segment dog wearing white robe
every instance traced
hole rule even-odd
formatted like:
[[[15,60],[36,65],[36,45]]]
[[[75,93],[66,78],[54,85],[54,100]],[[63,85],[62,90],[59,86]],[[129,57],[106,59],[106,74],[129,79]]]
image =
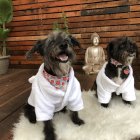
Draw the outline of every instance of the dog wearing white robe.
[[[24,110],[24,114],[28,119],[31,123],[35,123],[38,121],[43,121],[44,123],[44,130],[45,140],[56,140],[56,136],[55,131],[53,124],[53,117],[56,112],[66,112],[66,106],[70,111],[71,120],[72,120],[74,124],[80,125],[85,124],[83,120],[79,118],[78,113],[82,108],[83,110],[83,102],[82,98],[80,85],[78,81],[74,75],[74,72],[71,64],[74,62],[75,58],[75,53],[73,47],[76,46],[80,46],[79,41],[78,43],[77,39],[72,36],[61,31],[54,31],[45,39],[37,41],[35,45],[31,50],[27,52],[26,57],[29,58],[33,55],[32,54],[36,52],[40,54],[43,58],[44,62],[40,67],[36,75],[31,77],[29,81],[32,85],[31,93],[28,99],[28,103],[25,106]]]
[[[134,87],[134,83],[133,70],[131,66],[132,63],[134,58],[138,55],[138,48],[135,42],[133,42],[130,38],[126,37],[120,37],[118,38],[113,40],[109,43],[107,47],[107,51],[108,61],[104,64],[102,68],[99,72],[96,79],[95,86],[93,87],[95,87],[99,103],[104,107],[108,107],[109,104],[111,100],[113,94],[120,95],[121,95],[123,101],[127,104],[131,104],[132,101],[136,100],[135,92]]]

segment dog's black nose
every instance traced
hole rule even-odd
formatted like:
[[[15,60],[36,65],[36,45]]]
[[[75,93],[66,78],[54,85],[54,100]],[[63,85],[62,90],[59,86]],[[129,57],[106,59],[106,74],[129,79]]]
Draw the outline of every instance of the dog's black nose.
[[[61,50],[62,49],[67,49],[68,45],[67,44],[63,44],[59,46]]]

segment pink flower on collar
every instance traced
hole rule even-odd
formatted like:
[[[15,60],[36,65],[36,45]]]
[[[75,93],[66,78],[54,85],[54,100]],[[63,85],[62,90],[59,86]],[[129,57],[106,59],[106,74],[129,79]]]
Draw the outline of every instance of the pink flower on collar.
[[[69,75],[64,76],[60,78],[59,78],[56,76],[51,75],[44,70],[43,69],[43,74],[46,80],[53,86],[57,89],[65,90],[65,87],[68,83],[69,79]]]

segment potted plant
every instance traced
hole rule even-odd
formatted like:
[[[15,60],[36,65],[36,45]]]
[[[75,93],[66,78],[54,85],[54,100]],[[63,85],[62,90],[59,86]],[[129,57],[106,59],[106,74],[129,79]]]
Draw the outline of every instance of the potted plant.
[[[62,13],[62,18],[61,18],[61,22],[64,24],[62,26],[58,22],[55,22],[53,23],[53,29],[54,31],[61,31],[61,30],[67,33],[67,34],[71,34],[69,33],[69,28],[68,28],[68,20],[67,20],[67,16],[66,16],[65,12]],[[63,27],[62,27],[63,26]]]
[[[7,50],[7,46],[6,41],[8,37],[10,30],[11,29],[6,28],[6,24],[10,22],[11,22],[13,15],[12,0],[0,0],[0,74],[3,74],[7,72],[9,64],[9,59],[10,55],[8,55]]]

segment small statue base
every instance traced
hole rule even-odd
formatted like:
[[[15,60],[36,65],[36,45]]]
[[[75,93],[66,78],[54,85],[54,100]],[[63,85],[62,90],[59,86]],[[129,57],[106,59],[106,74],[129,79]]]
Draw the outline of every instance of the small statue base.
[[[83,65],[83,70],[84,70],[86,74],[97,74],[101,68],[103,66],[101,65],[91,65],[93,66],[89,65],[85,65],[84,67]]]

